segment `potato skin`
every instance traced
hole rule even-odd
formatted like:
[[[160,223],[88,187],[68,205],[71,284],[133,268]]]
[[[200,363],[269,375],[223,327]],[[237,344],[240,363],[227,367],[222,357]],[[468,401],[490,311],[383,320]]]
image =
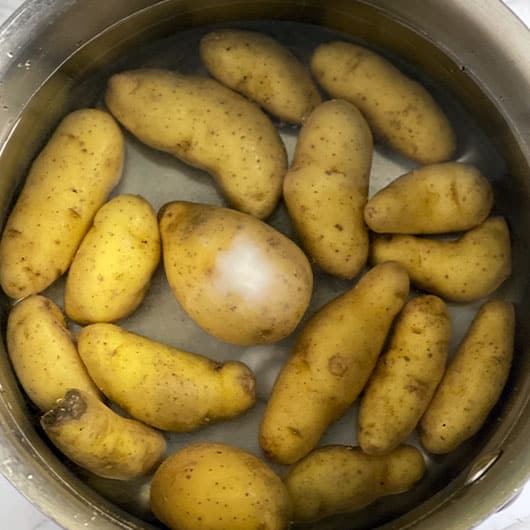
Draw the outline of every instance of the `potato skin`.
[[[469,230],[484,222],[493,207],[493,192],[490,184],[477,168],[469,164],[452,162],[424,166],[399,177],[377,193],[369,200],[364,209],[364,218],[369,228],[379,233],[420,234],[437,234]]]
[[[448,453],[475,434],[483,425],[489,413],[499,398],[509,375],[513,354],[515,318],[513,304],[499,300],[490,300],[481,307],[453,358],[427,410],[420,423],[420,439],[423,446],[431,453],[440,454]]]
[[[313,111],[300,132],[292,166],[284,180],[284,199],[294,225],[307,252],[324,271],[339,277],[351,279],[359,273],[366,263],[369,245],[368,232],[363,219],[363,210],[368,194],[368,183],[373,151],[372,136],[368,125],[359,111],[351,104],[342,100],[332,100],[321,104]]]
[[[203,443],[190,445],[175,453],[164,462],[156,472],[151,487],[151,506],[154,513],[165,525],[174,530],[282,530],[287,529],[292,513],[291,502],[286,489],[280,478],[262,461],[253,455],[238,448],[218,443]]]
[[[456,138],[450,123],[438,105],[424,87],[406,76],[381,56],[363,47],[345,42],[330,42],[318,46],[311,59],[311,69],[317,81],[332,97],[346,99],[355,105],[365,116],[376,138],[383,141],[404,155],[423,164],[429,164],[448,160],[456,149]]]
[[[162,430],[181,432],[192,431],[210,422],[233,418],[250,408],[255,402],[255,376],[245,364],[235,361],[221,364],[202,356],[176,349],[124,330],[113,324],[102,323],[89,325],[81,330],[78,337],[79,353],[90,375],[102,392],[136,419]]]
[[[67,315],[73,320],[80,323],[111,322],[125,317],[133,312],[141,303],[147,290],[151,278],[160,260],[160,238],[156,213],[148,202],[139,196],[127,195],[120,195],[111,200],[100,209],[96,215],[92,226],[83,240],[74,258],[67,277],[64,302]]]
[[[280,340],[292,332],[306,311],[312,292],[313,279],[310,265],[304,254],[293,242],[271,227],[250,216],[234,210],[185,202],[174,202],[165,205],[159,213],[165,271],[174,295],[191,318],[208,333],[225,342],[242,345],[266,344]]]
[[[85,109],[73,112],[64,118],[31,167],[23,189],[9,217],[0,242],[0,284],[7,295],[13,298],[20,298],[43,291],[67,270],[82,239],[89,227],[93,217],[108,195],[120,179],[124,157],[124,139],[118,126],[109,113],[93,109]]]
[[[455,241],[441,241],[406,235],[378,236],[373,240],[371,248],[371,262],[375,264],[391,260],[398,262],[406,269],[413,283],[420,288],[449,300],[460,302],[470,302],[481,298],[495,291],[511,274],[511,247],[509,229],[503,217],[492,217],[477,227],[467,232]]]
[[[105,98],[106,104],[117,120],[141,141],[151,147],[169,153],[191,165],[205,170],[212,175],[233,207],[260,218],[265,218],[272,212],[280,197],[282,181],[287,168],[287,156],[281,138],[270,120],[256,105],[212,79],[196,76],[187,76],[165,70],[143,69],[119,73],[110,78]]]
[[[101,477],[119,480],[131,480],[150,473],[162,460],[166,451],[166,442],[161,434],[137,421],[121,417],[92,395],[77,389],[70,389],[53,409],[42,416],[40,424],[55,446],[71,460],[82,467]]]
[[[438,297],[427,295],[414,298],[406,304],[395,325],[394,332],[388,349],[379,359],[375,369],[363,393],[359,409],[357,438],[360,446],[365,453],[375,455],[388,454],[407,438],[419,422],[444,374],[448,352],[451,329],[450,319],[445,303]]]
[[[72,336],[68,329],[60,308],[52,301],[42,295],[31,295],[15,305],[8,317],[6,337],[9,356],[18,379],[31,401],[42,411],[46,411],[55,406],[57,400],[63,397],[68,388],[78,388],[97,397],[100,393],[90,378],[80,358]]]
[[[282,369],[276,381],[261,423],[259,438],[261,447],[270,458],[281,463],[294,463],[310,452],[316,445],[327,428],[342,415],[358,396],[372,372],[393,320],[404,304],[409,291],[409,281],[405,270],[396,263],[385,263],[372,269],[364,275],[353,289],[336,298],[323,307],[307,322],[298,338],[291,356]]]
[[[262,33],[231,29],[220,29],[208,33],[201,39],[200,46],[201,59],[212,76],[225,85],[253,100],[270,113],[287,122],[301,124],[310,113],[321,101],[320,95],[311,78],[310,74],[300,62],[287,48],[271,37]]]
[[[314,451],[292,467],[284,480],[293,503],[295,521],[307,521],[316,520],[337,513],[361,509],[383,496],[400,493],[410,490],[424,475],[426,468],[422,455],[415,447],[402,445],[385,456],[374,456],[365,454],[359,447],[341,446],[324,446]]]

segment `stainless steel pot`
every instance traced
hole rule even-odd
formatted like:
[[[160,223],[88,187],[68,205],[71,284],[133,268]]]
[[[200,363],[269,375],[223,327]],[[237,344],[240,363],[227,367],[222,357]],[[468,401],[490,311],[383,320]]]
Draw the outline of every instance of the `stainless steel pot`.
[[[399,505],[394,514],[385,513],[377,519],[380,530],[415,529],[444,530],[467,530],[509,501],[530,477],[530,343],[526,297],[529,293],[530,227],[530,64],[528,60],[530,33],[498,0],[329,0],[323,3],[316,0],[116,0],[111,2],[74,0],[28,0],[0,31],[0,219],[3,223],[30,162],[61,115],[81,104],[94,104],[86,98],[101,81],[96,73],[117,59],[130,48],[195,26],[236,20],[261,19],[300,21],[350,33],[376,47],[389,50],[428,76],[461,102],[505,160],[507,171],[494,182],[499,209],[507,217],[512,230],[514,251],[514,276],[503,292],[516,303],[517,314],[516,361],[506,390],[492,420],[465,450],[448,459],[433,459],[430,466],[439,469],[434,478],[419,488],[417,496]],[[0,357],[0,471],[33,503],[67,529],[156,528],[125,511],[117,496],[107,495],[118,503],[112,503],[90,486],[45,442],[36,426],[35,416],[19,388],[3,348]],[[308,528],[368,528],[369,523],[355,517],[344,515]],[[10,302],[5,298],[0,299],[0,318],[4,329]],[[138,494],[145,494],[145,485],[138,485]]]

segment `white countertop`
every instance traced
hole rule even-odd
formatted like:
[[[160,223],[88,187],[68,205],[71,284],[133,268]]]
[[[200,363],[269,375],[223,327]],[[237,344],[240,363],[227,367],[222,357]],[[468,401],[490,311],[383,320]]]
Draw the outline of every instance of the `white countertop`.
[[[58,526],[32,506],[24,497],[17,492],[5,478],[0,475],[0,521],[0,530],[61,530]],[[488,520],[478,526],[475,530],[530,530],[530,484],[528,484],[516,501],[500,512],[491,516]],[[505,0],[506,4],[530,27],[530,0]],[[0,24],[24,1],[20,0],[0,0]]]

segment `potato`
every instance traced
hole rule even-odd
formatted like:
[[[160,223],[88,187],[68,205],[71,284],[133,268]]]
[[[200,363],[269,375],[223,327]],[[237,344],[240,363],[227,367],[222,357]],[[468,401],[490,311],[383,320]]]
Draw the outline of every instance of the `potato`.
[[[448,367],[447,371],[420,423],[420,437],[422,445],[431,453],[441,454],[450,452],[475,434],[482,427],[489,413],[499,398],[509,375],[513,353],[515,318],[513,304],[500,300],[490,300],[481,307]]]
[[[283,530],[287,528],[292,514],[291,502],[286,489],[280,478],[260,459],[238,448],[218,443],[204,443],[191,445],[175,453],[162,464],[155,474],[151,487],[151,507],[155,515],[168,527],[175,530]]]
[[[200,54],[203,62],[211,75],[225,85],[254,101],[267,111],[281,119],[299,125],[321,101],[320,95],[312,80],[308,71],[288,49],[271,37],[261,33],[231,29],[219,29],[206,34],[200,41]]]
[[[436,234],[463,231],[473,228],[485,221],[493,205],[493,194],[491,186],[487,179],[481,175],[478,169],[467,163],[447,162],[422,167],[399,177],[372,197],[365,206],[364,218],[369,228],[379,233],[424,234]]]
[[[41,426],[55,446],[73,462],[99,476],[111,479],[130,480],[147,474],[154,470],[163,458],[166,451],[166,443],[164,437],[158,432],[136,421],[121,417],[90,394],[77,389],[70,389],[57,405],[41,417]]]
[[[457,302],[470,302],[481,298],[495,291],[511,274],[511,249],[509,229],[503,217],[492,217],[477,227],[467,232],[455,241],[442,241],[406,235],[379,236],[374,239],[371,248],[371,262],[376,264],[391,260],[398,262],[406,269],[413,283],[420,288]]]
[[[124,154],[124,141],[119,127],[108,113],[93,109],[84,109],[69,114],[60,124],[45,147],[33,163],[23,189],[7,222],[0,243],[0,284],[7,295],[13,298],[20,298],[43,291],[67,270],[82,239],[89,227],[93,217],[121,176]]]
[[[166,205],[159,213],[165,271],[172,290],[179,303],[192,319],[207,332],[220,340],[234,344],[251,345],[272,343],[289,335],[297,325],[305,312],[311,297],[313,280],[311,268],[305,255],[294,243],[271,227],[250,216],[233,210],[206,205],[183,202],[174,202]]]
[[[90,325],[82,329],[78,337],[79,353],[91,377],[104,394],[135,418],[147,424],[163,430],[182,432],[192,431],[210,422],[232,418],[244,412],[255,403],[255,377],[247,366],[239,362],[218,363],[203,356],[179,350],[127,331],[112,324],[101,323]]]
[[[314,451],[292,467],[284,480],[293,503],[295,521],[307,521],[316,520],[337,513],[358,510],[370,504],[382,496],[401,493],[411,489],[424,475],[426,468],[424,460],[420,452],[412,446],[401,446],[385,456],[373,456],[365,454],[359,447],[341,446],[324,446]]]
[[[160,239],[156,214],[150,204],[139,196],[121,195],[116,197],[102,207],[95,216],[93,225],[83,240],[74,258],[67,277],[64,299],[66,313],[73,320],[80,323],[109,322],[124,318],[135,310],[141,303],[147,291],[151,277],[160,261]]]
[[[195,76],[188,76],[165,70],[144,69],[120,73],[111,77],[105,97],[106,104],[115,117],[133,134],[141,141],[151,147],[169,153],[191,165],[205,170],[213,176],[225,196],[233,207],[260,218],[265,218],[272,212],[280,196],[283,177],[287,169],[287,159],[285,149],[280,137],[269,118],[253,103],[211,79]]]
[[[368,182],[372,159],[373,148],[371,132],[366,122],[358,110],[346,101],[335,100],[323,103],[314,110],[300,132],[292,166],[284,181],[284,199],[294,225],[307,252],[324,271],[343,278],[352,278],[360,272],[367,260],[369,243],[368,232],[363,219],[363,208],[368,196]]]
[[[63,397],[66,391],[71,388],[77,388],[98,397],[99,392],[89,376],[78,354],[76,346],[68,329],[63,315],[59,307],[49,299],[39,295],[31,295],[15,305],[8,317],[6,337],[8,353],[18,379],[31,401],[42,411],[46,411],[55,406],[57,400]]]
[[[330,42],[319,45],[311,58],[311,69],[317,81],[332,97],[346,99],[355,105],[363,113],[376,137],[404,155],[423,164],[441,162],[450,159],[456,147],[455,134],[449,121],[433,98],[422,85],[406,76],[381,56],[363,47],[345,42]]]
[[[364,391],[359,410],[357,440],[364,453],[375,455],[388,454],[407,438],[419,422],[444,374],[448,352],[451,329],[451,325],[446,305],[440,298],[429,295],[414,298],[406,304],[397,321],[389,347],[379,360],[373,373]]]
[[[353,289],[334,299],[318,311],[305,325],[295,344],[292,355],[282,369],[276,381],[261,423],[259,438],[261,447],[270,458],[284,464],[294,463],[310,452],[316,445],[328,426],[340,417],[358,396],[366,383],[375,365],[393,320],[402,307],[408,294],[409,284],[408,276],[402,267],[394,263],[385,263],[368,271]]]

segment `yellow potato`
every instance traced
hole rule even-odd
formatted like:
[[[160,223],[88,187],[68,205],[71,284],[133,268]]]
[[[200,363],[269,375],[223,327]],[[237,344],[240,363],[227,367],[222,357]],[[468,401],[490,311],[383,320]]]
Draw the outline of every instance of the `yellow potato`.
[[[284,180],[284,197],[290,216],[307,252],[324,271],[343,278],[352,278],[360,272],[367,260],[369,243],[368,232],[363,219],[363,210],[368,194],[368,182],[372,159],[373,148],[371,132],[366,122],[358,110],[347,101],[333,100],[322,104],[314,110],[300,132],[293,163]]]
[[[233,207],[260,218],[265,218],[272,212],[281,194],[282,181],[287,168],[286,152],[280,137],[269,118],[253,103],[212,79],[196,76],[188,76],[165,70],[146,69],[125,72],[112,76],[109,82],[105,100],[108,107],[115,117],[133,134],[141,141],[151,147],[169,153],[191,165],[205,170],[212,175]]]
[[[358,420],[358,443],[365,453],[375,455],[388,454],[407,438],[417,425],[426,409],[444,373],[448,352],[451,329],[451,325],[446,305],[441,299],[430,295],[415,297],[406,304],[397,321],[389,347],[379,360],[373,373],[364,391],[360,404]]]
[[[307,521],[316,520],[337,513],[358,510],[368,505],[383,496],[402,493],[411,489],[424,475],[426,468],[424,460],[420,452],[412,446],[401,446],[385,456],[373,456],[365,454],[359,447],[339,446],[327,446],[315,450],[291,468],[284,480],[293,503],[295,521]]]
[[[358,107],[369,123],[375,136],[406,156],[424,164],[440,162],[450,159],[456,147],[456,138],[450,123],[436,102],[422,85],[406,76],[380,55],[360,46],[345,42],[328,42],[320,45],[315,51],[311,60],[311,69],[317,81],[332,97],[346,99]]]
[[[300,124],[321,101],[320,95],[307,70],[289,50],[270,36],[257,32],[228,29],[220,29],[206,34],[200,41],[200,52],[202,60],[211,75],[223,84],[253,100],[270,113],[285,121]]]
[[[4,291],[12,298],[20,298],[43,291],[67,270],[82,239],[89,228],[93,217],[121,176],[124,154],[124,141],[119,127],[108,113],[93,109],[85,109],[71,113],[62,121],[45,147],[33,163],[23,189],[5,227],[0,244],[0,283]]]
[[[62,398],[69,388],[78,388],[95,396],[99,396],[99,392],[89,376],[78,354],[76,346],[67,326],[60,308],[50,300],[40,295],[32,295],[15,305],[8,317],[6,337],[9,356],[18,379],[30,399],[42,412],[52,408],[58,399]]]
[[[42,416],[40,424],[55,446],[73,462],[99,476],[111,479],[130,480],[151,473],[162,460],[166,451],[166,442],[161,434],[139,422],[121,417],[93,396],[78,389],[71,389],[52,409]]]
[[[420,288],[439,295],[449,300],[467,302],[479,299],[493,292],[511,275],[511,246],[508,226],[502,217],[492,217],[477,227],[467,232],[455,241],[442,241],[406,235],[378,236],[373,240],[371,250],[371,262],[376,264],[391,260],[398,262],[406,269],[413,283]]]
[[[421,167],[399,177],[372,197],[365,206],[364,218],[369,228],[378,233],[422,234],[437,234],[468,230],[482,223],[488,216],[493,205],[493,194],[490,183],[475,167],[469,164],[453,162],[448,162]]]
[[[402,267],[394,263],[385,263],[372,269],[364,275],[354,288],[328,303],[307,322],[296,342],[292,355],[282,369],[276,381],[261,424],[259,439],[261,447],[269,457],[281,463],[294,463],[310,452],[316,445],[327,428],[342,415],[358,396],[366,383],[375,365],[393,320],[404,304],[409,290],[408,276]]]
[[[493,300],[486,303],[481,307],[450,364],[427,410],[420,423],[420,437],[422,445],[431,453],[441,454],[450,452],[472,436],[482,427],[489,413],[499,398],[507,380],[512,362],[514,337],[515,318],[513,304],[500,300]]]
[[[91,377],[104,394],[135,418],[147,424],[163,430],[182,432],[192,431],[210,422],[232,418],[248,410],[255,403],[255,379],[249,368],[241,362],[219,363],[202,356],[176,349],[124,330],[112,324],[101,323],[90,325],[82,329],[78,337],[79,353]]]
[[[66,313],[73,320],[80,323],[109,322],[123,318],[133,312],[143,300],[151,278],[160,260],[160,240],[157,217],[155,212],[149,203],[139,196],[127,195],[119,195],[100,208],[94,219],[93,225],[84,238],[74,258],[67,277],[64,300]]]
[[[204,443],[191,445],[175,453],[164,462],[156,472],[151,487],[151,507],[154,513],[165,525],[174,530],[285,530],[288,526],[292,512],[291,503],[286,489],[280,478],[262,461],[255,456],[238,448],[218,443]]]
[[[163,207],[159,214],[165,270],[171,288],[178,301],[191,318],[207,332],[220,340],[234,344],[249,345],[272,343],[289,335],[300,321],[309,303],[312,292],[312,272],[307,258],[293,242],[269,226],[253,217],[233,210],[206,205],[183,202],[173,202]]]

